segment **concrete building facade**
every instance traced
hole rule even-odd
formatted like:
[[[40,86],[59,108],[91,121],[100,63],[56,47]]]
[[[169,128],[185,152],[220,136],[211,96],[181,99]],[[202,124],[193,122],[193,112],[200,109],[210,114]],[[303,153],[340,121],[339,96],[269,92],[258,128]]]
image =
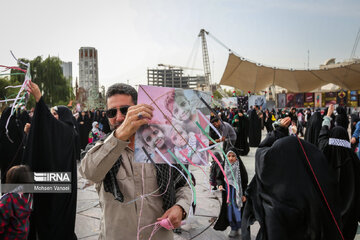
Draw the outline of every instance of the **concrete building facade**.
[[[147,72],[148,85],[166,87],[178,88],[189,89],[200,89],[205,86],[205,76],[185,76],[183,73],[183,69],[179,68],[167,68],[161,69],[155,68],[157,69],[148,69]]]
[[[99,87],[98,66],[98,54],[96,49],[92,47],[81,47],[79,50],[79,87],[85,89],[88,93],[91,88],[92,91],[96,91],[98,92]]]

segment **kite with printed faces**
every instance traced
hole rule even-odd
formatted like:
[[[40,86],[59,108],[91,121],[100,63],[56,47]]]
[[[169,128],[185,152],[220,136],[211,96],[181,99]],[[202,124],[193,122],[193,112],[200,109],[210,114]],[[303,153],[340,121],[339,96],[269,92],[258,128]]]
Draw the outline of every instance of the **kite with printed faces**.
[[[172,163],[179,161],[184,164],[207,165],[208,158],[206,152],[201,150],[202,147],[197,139],[198,136],[208,146],[208,140],[197,124],[198,124],[204,129],[208,126],[210,111],[203,101],[210,104],[211,100],[211,94],[197,91],[162,87],[146,86],[140,86],[138,94],[138,104],[144,103],[154,106],[153,117],[148,124],[144,125],[137,131],[135,139],[135,162],[142,162],[166,163],[163,158],[164,157]],[[157,148],[162,154],[156,153]]]

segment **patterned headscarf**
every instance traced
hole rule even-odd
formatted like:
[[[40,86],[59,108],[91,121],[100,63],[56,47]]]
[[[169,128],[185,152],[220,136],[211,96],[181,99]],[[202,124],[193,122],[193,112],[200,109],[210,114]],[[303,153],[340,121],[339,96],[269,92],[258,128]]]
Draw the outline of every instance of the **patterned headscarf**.
[[[229,182],[229,185],[233,186],[236,190],[236,203],[239,209],[240,208],[242,207],[242,199],[243,193],[241,181],[239,157],[238,156],[235,152],[230,150],[230,151],[226,152],[228,157],[229,153],[233,153],[236,157],[236,162],[232,163],[230,168],[228,161],[225,161],[225,173]],[[231,172],[231,169],[232,169],[235,178],[234,180],[233,176]]]

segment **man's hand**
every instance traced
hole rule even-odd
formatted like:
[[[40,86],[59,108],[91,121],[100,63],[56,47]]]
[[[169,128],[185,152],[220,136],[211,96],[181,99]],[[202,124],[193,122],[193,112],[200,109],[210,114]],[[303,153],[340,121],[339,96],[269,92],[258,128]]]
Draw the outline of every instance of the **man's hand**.
[[[280,120],[280,125],[281,127],[285,127],[285,128],[289,127],[289,126],[291,122],[291,118],[289,117],[287,117]]]
[[[38,85],[30,81],[28,85],[29,89],[28,90],[35,98],[36,102],[40,102],[39,101],[42,95],[38,86]]]
[[[330,104],[328,108],[328,111],[327,116],[330,117],[331,117],[332,113],[333,115],[334,109],[334,105],[332,104]]]
[[[221,185],[217,187],[219,188],[218,189],[221,191],[225,190],[224,189],[222,185]]]
[[[354,144],[356,143],[356,138],[352,137],[351,139],[351,143]]]
[[[183,218],[183,212],[184,210],[179,205],[175,205],[169,209],[164,213],[162,217],[158,218],[157,221],[160,221],[164,219],[168,218],[174,227],[175,228],[177,228],[181,226],[182,216]]]
[[[141,104],[129,107],[128,111],[124,120],[122,124],[116,129],[115,133],[115,137],[121,140],[125,141],[129,140],[130,137],[134,135],[139,128],[143,125],[148,123],[149,121],[153,116],[153,110],[155,109],[151,106],[146,104]],[[139,114],[141,114],[142,118],[139,118]]]

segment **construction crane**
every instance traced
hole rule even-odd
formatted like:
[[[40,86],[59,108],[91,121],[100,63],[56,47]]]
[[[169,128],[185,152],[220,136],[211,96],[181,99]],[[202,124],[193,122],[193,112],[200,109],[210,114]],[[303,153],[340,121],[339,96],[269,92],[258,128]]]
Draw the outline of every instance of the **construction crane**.
[[[172,65],[164,64],[161,63],[157,65],[160,67],[168,67],[170,69],[177,68],[191,70],[197,70],[201,71],[204,69],[195,68],[185,67]]]
[[[211,78],[210,63],[208,51],[206,39],[205,34],[209,34],[210,33],[204,30],[206,29],[201,29],[199,34],[198,37],[200,37],[202,42],[202,43],[203,63],[204,67],[205,83],[209,90],[211,90]]]
[[[350,59],[353,59],[355,56],[356,51],[360,38],[360,28],[359,28],[355,41],[350,57]]]

